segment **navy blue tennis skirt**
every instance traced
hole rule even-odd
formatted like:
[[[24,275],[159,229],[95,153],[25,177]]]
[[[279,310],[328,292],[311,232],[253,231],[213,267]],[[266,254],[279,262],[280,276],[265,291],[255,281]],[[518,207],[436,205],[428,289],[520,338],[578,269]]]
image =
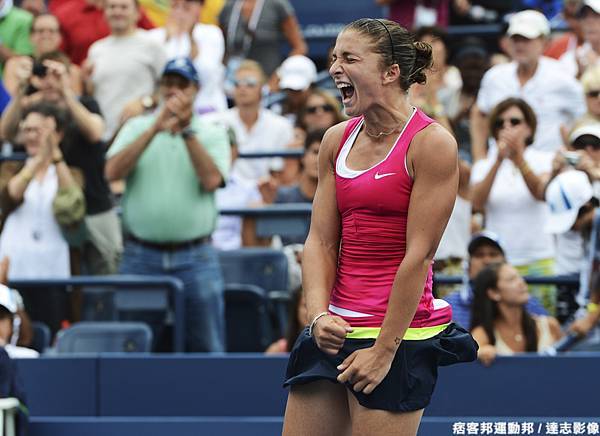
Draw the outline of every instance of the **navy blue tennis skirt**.
[[[370,395],[353,391],[351,383],[346,383],[347,388],[352,392],[360,404],[366,408],[402,412],[424,409],[429,403],[436,383],[438,366],[451,365],[457,363],[474,361],[477,357],[478,346],[467,330],[452,322],[447,328],[434,337],[423,340],[403,340],[399,346],[388,374]],[[296,341],[290,354],[284,387],[308,383],[317,380],[328,380],[335,383],[340,372],[337,367],[355,350],[372,347],[376,339],[347,339],[337,355],[332,356],[321,351],[305,328]]]

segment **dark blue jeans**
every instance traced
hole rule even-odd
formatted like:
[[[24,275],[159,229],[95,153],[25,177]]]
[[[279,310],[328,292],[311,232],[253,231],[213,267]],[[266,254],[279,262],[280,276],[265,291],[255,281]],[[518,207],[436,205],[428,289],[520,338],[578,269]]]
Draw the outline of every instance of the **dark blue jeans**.
[[[199,244],[192,248],[173,251],[160,250],[148,247],[132,241],[126,241],[125,248],[120,268],[120,274],[165,275],[170,275],[178,278],[184,283],[185,305],[186,350],[192,352],[221,352],[225,350],[224,289],[224,284],[216,250],[209,244]]]

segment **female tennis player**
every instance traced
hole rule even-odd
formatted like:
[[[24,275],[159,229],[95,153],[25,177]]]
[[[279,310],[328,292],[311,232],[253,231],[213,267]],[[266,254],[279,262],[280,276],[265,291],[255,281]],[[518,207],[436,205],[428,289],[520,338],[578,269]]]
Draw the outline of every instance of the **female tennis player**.
[[[341,94],[346,113],[353,118],[328,130],[319,152],[319,181],[313,207],[312,221],[303,256],[303,282],[310,324],[298,338],[290,355],[285,384],[290,387],[283,432],[284,436],[379,435],[416,435],[424,407],[428,405],[436,382],[438,366],[476,359],[477,346],[467,331],[451,322],[451,306],[432,297],[432,260],[454,204],[458,182],[457,145],[451,134],[409,103],[407,92],[412,83],[426,83],[425,71],[431,66],[431,46],[414,40],[404,28],[389,20],[361,19],[346,26],[337,39],[330,72]]]

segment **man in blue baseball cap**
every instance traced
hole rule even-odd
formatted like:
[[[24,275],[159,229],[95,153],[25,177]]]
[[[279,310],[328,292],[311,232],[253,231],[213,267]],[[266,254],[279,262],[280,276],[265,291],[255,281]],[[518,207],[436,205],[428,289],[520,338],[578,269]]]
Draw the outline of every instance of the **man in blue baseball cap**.
[[[217,218],[214,191],[226,181],[231,159],[229,141],[224,128],[201,120],[193,111],[193,103],[200,86],[197,72],[189,58],[177,58],[166,64],[159,85],[159,105],[156,111],[129,119],[119,132],[107,154],[106,175],[109,181],[126,179],[126,186],[122,201],[123,219],[127,240],[120,270],[121,274],[172,275],[181,279],[185,286],[186,326],[187,350],[197,352],[225,351],[223,284],[217,255],[210,242]]]
[[[196,84],[196,86],[199,86],[200,82],[198,73],[192,62],[189,58],[176,58],[171,60],[166,64],[162,74],[163,78],[166,75],[178,75]]]
[[[448,295],[444,299],[452,305],[453,320],[465,328],[470,330],[471,324],[471,314],[473,297],[472,284],[473,279],[487,266],[494,263],[506,261],[505,254],[500,240],[498,236],[492,232],[487,231],[483,231],[473,235],[469,243],[468,248],[469,259],[465,269],[464,276],[463,285],[461,289]],[[532,296],[527,304],[527,309],[530,313],[544,315],[548,315],[539,300]]]

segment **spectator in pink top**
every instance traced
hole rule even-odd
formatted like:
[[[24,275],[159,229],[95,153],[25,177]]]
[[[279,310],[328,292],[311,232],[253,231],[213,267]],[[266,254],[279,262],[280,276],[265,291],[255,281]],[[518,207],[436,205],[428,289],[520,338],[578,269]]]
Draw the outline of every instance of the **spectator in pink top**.
[[[416,28],[416,27],[437,25],[443,27],[448,26],[449,8],[450,0],[376,0],[376,4],[389,6],[389,13],[388,18],[409,29]]]

